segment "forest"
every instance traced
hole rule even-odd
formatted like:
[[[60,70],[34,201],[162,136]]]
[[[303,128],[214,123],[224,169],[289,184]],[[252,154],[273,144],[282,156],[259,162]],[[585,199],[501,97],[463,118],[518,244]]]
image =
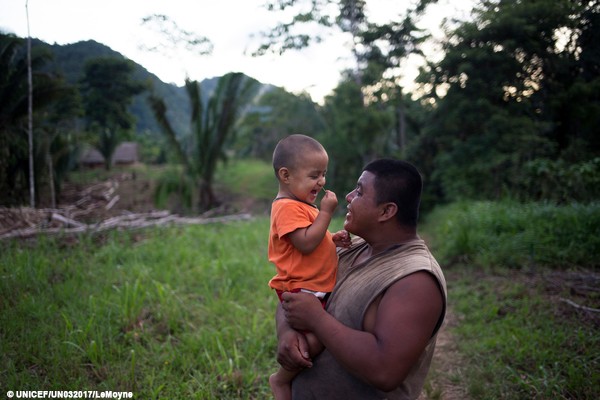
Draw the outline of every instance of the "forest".
[[[182,87],[163,83],[148,71],[102,44],[90,41],[61,46],[0,33],[0,327],[0,389],[125,391],[137,398],[260,399],[271,396],[267,378],[276,369],[275,298],[266,284],[274,273],[265,256],[269,206],[276,189],[270,161],[277,141],[292,133],[307,133],[322,142],[329,155],[327,186],[341,198],[354,187],[364,164],[378,157],[394,157],[415,163],[424,179],[419,232],[444,270],[448,286],[448,311],[421,400],[508,399],[597,399],[599,395],[600,236],[600,0],[479,0],[467,20],[445,20],[440,58],[425,61],[411,91],[401,85],[400,66],[409,56],[422,56],[431,36],[418,22],[435,0],[414,0],[405,14],[387,24],[372,22],[365,11],[372,0],[270,0],[272,12],[286,11],[291,20],[271,28],[255,55],[299,51],[320,41],[314,26],[349,34],[356,67],[342,72],[342,79],[321,104],[305,93],[291,93],[235,71],[200,82],[188,79]],[[110,161],[122,142],[137,142],[140,157],[137,165],[121,167]],[[102,168],[86,169],[80,162],[84,150],[92,148],[104,156]],[[143,222],[127,206],[148,201],[152,203]],[[89,217],[87,205],[102,199],[97,216],[111,216],[101,221]],[[342,227],[343,216],[335,215],[330,230]],[[24,223],[18,229],[8,226],[13,219]],[[74,186],[86,197],[73,197]],[[60,204],[70,207],[61,215]]]
[[[76,165],[83,146],[93,146],[109,159],[117,144],[125,139],[140,142],[145,163],[178,163],[186,166],[187,176],[199,175],[209,184],[212,171],[198,172],[201,154],[210,153],[213,165],[227,158],[258,158],[268,161],[275,141],[293,132],[304,132],[321,140],[330,152],[330,181],[336,191],[348,190],[363,164],[376,157],[399,157],[416,163],[426,180],[423,209],[462,199],[495,200],[509,197],[520,201],[589,202],[598,198],[600,185],[599,121],[600,53],[597,45],[598,5],[596,1],[563,1],[484,1],[474,8],[471,20],[446,24],[447,36],[442,45],[444,57],[422,66],[414,94],[406,92],[392,72],[409,54],[418,54],[428,34],[414,24],[429,1],[423,1],[407,12],[405,20],[384,25],[372,24],[361,11],[366,2],[340,2],[340,16],[328,24],[353,34],[357,67],[344,72],[344,77],[322,105],[312,102],[308,95],[294,95],[277,88],[257,90],[258,83],[248,76],[236,88],[223,81],[219,92],[214,86],[194,94],[194,81],[169,96],[158,80],[139,76],[139,66],[106,48],[96,57],[61,56],[61,63],[54,62],[53,47],[36,40],[31,50],[33,108],[31,138],[28,144],[28,93],[26,40],[2,34],[0,142],[0,205],[49,204]],[[287,51],[307,45],[292,34],[275,36],[260,51]],[[209,110],[232,111],[234,117],[220,133],[210,128],[220,116]],[[210,201],[197,194],[193,208],[210,209]],[[316,2],[310,18],[318,20],[321,2]],[[205,114],[194,121],[194,105]],[[111,86],[102,86],[110,77]]]

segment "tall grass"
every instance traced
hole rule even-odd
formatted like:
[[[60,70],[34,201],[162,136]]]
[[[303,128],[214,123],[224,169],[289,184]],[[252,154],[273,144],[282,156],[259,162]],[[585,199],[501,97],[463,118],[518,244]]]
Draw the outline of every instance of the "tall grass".
[[[220,187],[225,187],[236,194],[241,195],[255,199],[270,201],[277,195],[278,186],[274,172],[271,164],[261,160],[251,159],[238,160],[232,159],[218,168],[215,179],[219,183]]]
[[[260,399],[270,396],[266,377],[276,368],[273,316],[277,300],[266,284],[275,271],[266,260],[267,219],[248,222],[154,230],[141,233],[114,232],[105,237],[80,236],[76,241],[46,238],[25,245],[14,242],[0,242],[1,279],[0,284],[0,379],[2,390],[132,390],[137,398]]]
[[[445,265],[460,262],[466,262],[484,266],[529,267],[543,266],[567,268],[573,266],[582,266],[595,267],[600,266],[600,260],[597,255],[600,244],[600,202],[586,205],[574,204],[559,206],[541,203],[520,204],[509,202],[461,202],[438,208],[427,216],[427,230],[434,236],[436,254]]]

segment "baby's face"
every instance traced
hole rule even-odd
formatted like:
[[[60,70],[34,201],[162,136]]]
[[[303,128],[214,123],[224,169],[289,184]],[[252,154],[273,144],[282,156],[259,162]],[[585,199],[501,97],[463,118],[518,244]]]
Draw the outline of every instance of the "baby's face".
[[[313,151],[302,155],[295,168],[290,169],[290,176],[287,185],[288,190],[291,196],[297,199],[311,204],[315,203],[319,192],[322,190],[326,182],[325,176],[327,171],[328,161],[328,154],[324,151]]]

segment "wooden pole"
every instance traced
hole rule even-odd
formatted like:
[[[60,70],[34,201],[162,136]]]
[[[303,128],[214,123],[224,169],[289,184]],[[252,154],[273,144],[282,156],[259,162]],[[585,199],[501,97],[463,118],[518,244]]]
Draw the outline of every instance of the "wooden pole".
[[[30,197],[30,206],[35,209],[35,184],[34,169],[33,146],[33,87],[32,78],[31,55],[31,38],[29,24],[28,0],[26,0],[25,4],[28,36],[27,43],[28,85],[28,133],[29,155],[29,175]]]

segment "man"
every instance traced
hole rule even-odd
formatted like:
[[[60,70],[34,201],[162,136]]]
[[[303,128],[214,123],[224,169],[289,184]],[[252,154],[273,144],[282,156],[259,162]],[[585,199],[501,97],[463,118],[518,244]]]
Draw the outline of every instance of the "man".
[[[383,159],[369,163],[363,170],[355,189],[346,196],[348,204],[344,228],[355,236],[351,248],[340,250],[337,283],[324,311],[319,302],[311,295],[285,293],[277,312],[278,360],[283,367],[291,370],[303,369],[293,382],[292,393],[294,399],[416,399],[420,394],[432,358],[438,331],[445,317],[446,303],[446,284],[442,271],[422,240],[417,236],[417,222],[422,184],[421,176],[413,165],[402,161]],[[326,349],[313,360],[309,359],[303,337],[296,330],[312,331],[324,345]]]

